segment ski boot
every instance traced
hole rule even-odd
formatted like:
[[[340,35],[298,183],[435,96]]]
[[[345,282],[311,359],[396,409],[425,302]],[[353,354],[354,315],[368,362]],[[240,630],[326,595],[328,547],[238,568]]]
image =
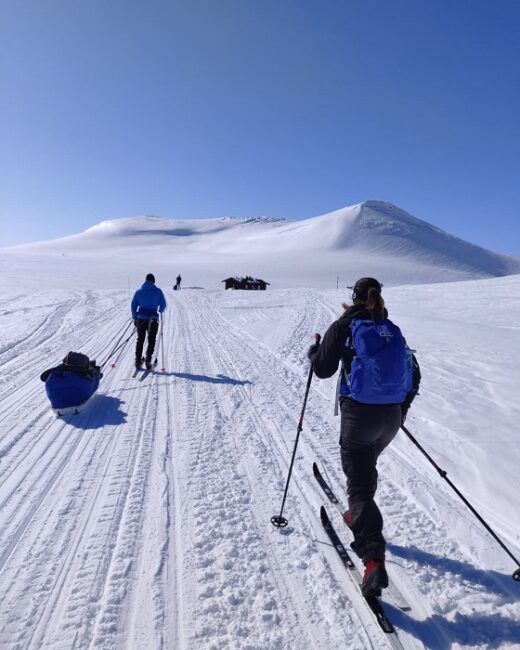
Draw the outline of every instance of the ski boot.
[[[387,588],[389,583],[387,573],[385,567],[385,560],[380,558],[365,561],[365,570],[361,586],[361,590],[364,597],[380,596],[383,588]]]
[[[343,518],[344,522],[348,527],[350,529],[352,529],[353,519],[352,515],[349,511],[345,511],[343,514]]]

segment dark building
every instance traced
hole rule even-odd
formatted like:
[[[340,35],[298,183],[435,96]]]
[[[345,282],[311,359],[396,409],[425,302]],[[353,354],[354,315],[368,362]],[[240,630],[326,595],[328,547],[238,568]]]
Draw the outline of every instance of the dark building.
[[[231,277],[221,281],[225,283],[225,289],[258,290],[265,290],[269,283],[261,279],[250,277],[252,276],[247,276],[243,278],[241,277]]]

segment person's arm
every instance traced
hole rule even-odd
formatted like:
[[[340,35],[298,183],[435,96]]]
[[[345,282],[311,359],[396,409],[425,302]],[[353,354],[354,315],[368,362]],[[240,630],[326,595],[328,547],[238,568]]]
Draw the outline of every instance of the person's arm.
[[[408,394],[405,400],[401,405],[402,423],[404,423],[406,419],[407,413],[413,401],[418,393],[420,385],[421,379],[421,374],[420,367],[416,358],[412,353],[412,368],[413,372],[412,381],[412,390]]]
[[[337,370],[343,353],[346,340],[348,333],[348,324],[342,320],[338,320],[331,324],[317,348],[312,345],[308,355],[313,365],[314,372],[318,378],[327,378],[332,376]]]
[[[135,321],[137,318],[137,309],[139,305],[137,295],[137,293],[135,293],[131,303],[131,309],[132,317]]]

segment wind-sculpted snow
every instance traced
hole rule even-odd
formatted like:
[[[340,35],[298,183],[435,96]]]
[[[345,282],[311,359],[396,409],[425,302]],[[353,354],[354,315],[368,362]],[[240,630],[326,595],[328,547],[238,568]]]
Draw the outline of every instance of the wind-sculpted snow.
[[[193,285],[217,289],[225,278],[238,275],[264,278],[276,287],[306,286],[333,288],[338,278],[341,286],[349,285],[362,275],[378,276],[385,285],[441,282],[509,275],[520,272],[520,260],[492,252],[450,235],[390,204],[380,201],[368,201],[318,217],[296,221],[263,217],[253,218],[226,217],[217,219],[175,220],[156,217],[140,217],[103,221],[82,233],[55,240],[13,247],[0,251],[0,282],[12,284],[25,275],[24,267],[38,264],[55,287],[69,287],[73,277],[82,289],[96,286],[124,288],[128,283],[133,284],[153,266],[155,274],[173,280],[178,273],[191,277]],[[39,280],[38,276],[33,279],[34,286]]]
[[[250,293],[166,288],[168,304],[162,339],[166,372],[151,375],[142,383],[132,377],[133,339],[114,369],[108,364],[97,396],[83,413],[58,420],[52,415],[39,374],[74,349],[105,361],[120,331],[129,324],[128,291],[77,290],[78,276],[67,290],[26,290],[37,268],[4,294],[0,348],[0,648],[101,648],[199,650],[334,650],[390,647],[344,570],[320,525],[319,509],[325,499],[312,474],[312,463],[317,460],[342,503],[347,502],[338,449],[338,419],[333,416],[335,380],[313,380],[285,511],[290,527],[277,532],[269,518],[279,512],[308,370],[306,348],[341,312],[342,292],[303,288]],[[520,344],[520,277],[384,289],[386,304],[420,358],[424,382],[406,424],[515,553],[520,556],[519,406],[516,394],[520,376],[516,352]],[[519,648],[520,642],[519,585],[510,580],[514,565],[409,441],[401,434],[380,459],[378,501],[385,518],[389,572],[412,607],[407,613],[385,603],[405,649]],[[334,511],[334,523],[346,545],[350,535]]]

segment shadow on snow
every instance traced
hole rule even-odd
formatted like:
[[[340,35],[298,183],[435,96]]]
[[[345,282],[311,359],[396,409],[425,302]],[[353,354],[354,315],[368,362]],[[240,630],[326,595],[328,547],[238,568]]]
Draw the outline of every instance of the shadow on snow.
[[[175,372],[170,374],[176,377],[181,379],[185,379],[193,381],[206,382],[216,384],[243,385],[251,384],[250,380],[240,380],[236,379],[220,374],[214,376],[200,375],[188,373],[183,373]]]
[[[451,620],[437,613],[424,620],[419,621],[389,604],[384,604],[392,621],[401,629],[418,638],[426,647],[441,650],[449,650],[454,642],[466,645],[480,645],[492,643],[494,648],[503,643],[518,643],[520,636],[520,622],[492,612],[457,613]],[[516,584],[509,575],[480,569],[470,564],[448,558],[436,556],[413,547],[409,548],[388,544],[387,548],[395,555],[423,565],[429,565],[442,574],[453,574],[453,579],[469,583],[486,591],[498,597],[501,604],[516,603],[520,594],[520,588],[517,593],[514,588]]]
[[[71,426],[87,430],[99,429],[105,426],[124,424],[126,421],[126,412],[122,411],[121,407],[124,403],[121,399],[102,394],[97,394],[92,401],[84,410],[77,414],[65,415],[60,417]]]

